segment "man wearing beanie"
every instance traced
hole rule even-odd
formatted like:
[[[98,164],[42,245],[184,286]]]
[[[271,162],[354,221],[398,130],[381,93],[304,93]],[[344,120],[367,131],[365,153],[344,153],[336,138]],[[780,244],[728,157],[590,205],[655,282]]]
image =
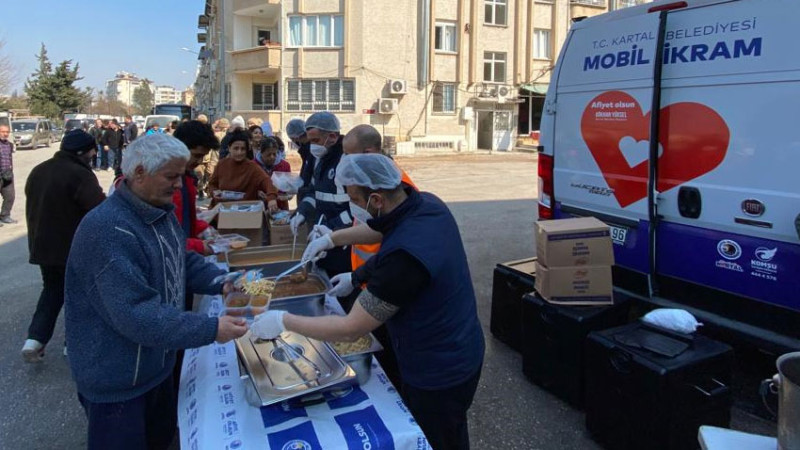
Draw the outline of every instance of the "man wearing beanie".
[[[58,152],[50,159],[36,166],[29,175],[25,186],[26,202],[26,218],[28,227],[29,263],[40,266],[43,282],[43,288],[32,320],[28,330],[28,336],[22,349],[22,355],[26,362],[39,362],[44,354],[44,347],[52,337],[55,324],[64,302],[64,286],[66,261],[75,231],[85,214],[103,201],[105,196],[90,165],[97,152],[95,139],[89,134],[81,130],[74,130],[65,134]]]

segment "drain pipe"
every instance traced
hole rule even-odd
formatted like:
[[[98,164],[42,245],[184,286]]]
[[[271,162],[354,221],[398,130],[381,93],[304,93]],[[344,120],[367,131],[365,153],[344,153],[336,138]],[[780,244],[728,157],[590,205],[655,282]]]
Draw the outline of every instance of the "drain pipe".
[[[417,87],[421,90],[426,87],[429,73],[430,56],[430,0],[418,0],[418,51],[418,60]]]

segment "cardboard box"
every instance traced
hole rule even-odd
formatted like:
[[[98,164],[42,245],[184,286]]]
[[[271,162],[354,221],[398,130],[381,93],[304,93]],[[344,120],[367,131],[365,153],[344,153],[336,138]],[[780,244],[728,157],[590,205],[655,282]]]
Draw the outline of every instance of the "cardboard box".
[[[288,223],[284,224],[274,224],[268,211],[265,211],[265,221],[269,236],[269,241],[267,245],[278,245],[293,244],[294,240],[294,236],[291,231],[291,227]],[[298,228],[297,239],[297,245],[306,244],[309,231],[307,224],[303,224]]]
[[[574,305],[598,305],[613,304],[613,292],[611,267],[607,265],[599,266],[577,266],[548,268],[537,261],[536,271],[535,289],[544,299],[553,304]]]
[[[536,222],[537,257],[540,264],[550,268],[576,266],[592,266],[613,265],[614,258],[609,226],[597,219],[592,217],[585,218],[552,220],[545,220]]]
[[[224,202],[219,205],[217,217],[217,228],[220,234],[239,234],[250,239],[249,246],[260,246],[263,240],[264,206],[262,202],[258,201],[237,201],[233,202]],[[237,205],[250,206],[257,206],[251,211],[231,211],[227,208]]]

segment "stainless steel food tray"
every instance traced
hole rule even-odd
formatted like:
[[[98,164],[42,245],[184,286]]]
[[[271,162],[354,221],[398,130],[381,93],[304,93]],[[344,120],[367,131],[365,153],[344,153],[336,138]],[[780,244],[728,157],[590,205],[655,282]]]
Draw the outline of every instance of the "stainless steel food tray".
[[[226,260],[231,270],[248,269],[260,268],[265,276],[275,276],[288,269],[300,261],[306,246],[298,243],[292,256],[292,245],[281,245],[254,247],[250,247],[230,252],[226,255]]]
[[[328,344],[290,332],[284,332],[278,340],[261,340],[248,333],[235,341],[242,368],[245,372],[242,377],[247,393],[248,401],[264,406],[316,392],[337,385],[356,382],[356,372],[342,360]]]

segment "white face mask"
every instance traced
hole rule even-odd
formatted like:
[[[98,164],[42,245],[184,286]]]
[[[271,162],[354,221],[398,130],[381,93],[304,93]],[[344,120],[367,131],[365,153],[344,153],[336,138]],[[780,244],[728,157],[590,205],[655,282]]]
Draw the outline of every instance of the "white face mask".
[[[327,137],[324,145],[314,144],[310,144],[310,151],[315,158],[319,159],[326,155],[328,151],[327,144],[328,140]]]
[[[318,159],[326,155],[328,150],[325,146],[320,145],[316,144],[310,144],[310,151],[313,156]]]
[[[368,223],[366,222],[374,217],[369,213],[367,209],[363,208],[356,204],[351,201],[349,204],[351,213],[356,220],[361,223]],[[366,207],[368,208],[370,199],[369,198]]]

